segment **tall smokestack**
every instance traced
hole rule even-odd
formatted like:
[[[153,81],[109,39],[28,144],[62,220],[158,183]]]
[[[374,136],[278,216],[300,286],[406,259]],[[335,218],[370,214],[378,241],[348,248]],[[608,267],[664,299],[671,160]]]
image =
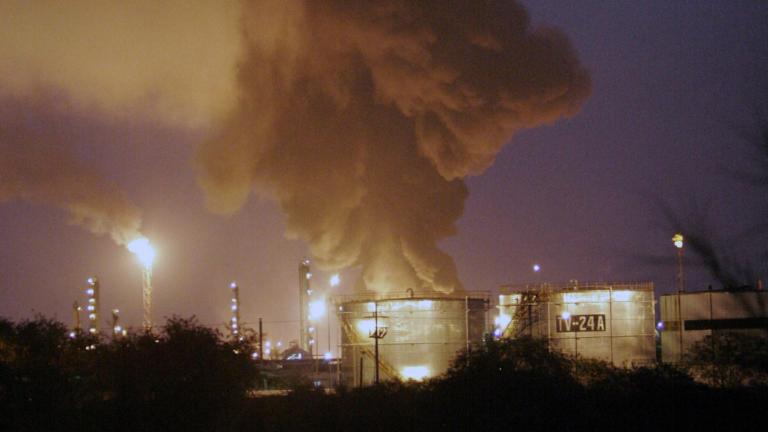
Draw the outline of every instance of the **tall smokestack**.
[[[299,318],[300,328],[299,347],[303,350],[312,353],[312,349],[314,344],[314,336],[310,330],[311,327],[309,317],[310,311],[309,306],[312,293],[311,286],[311,281],[312,275],[309,259],[303,259],[299,265]]]
[[[449,292],[462,288],[453,260],[436,246],[438,241],[454,234],[468,193],[463,178],[482,173],[517,130],[545,124],[577,113],[590,91],[590,80],[566,37],[556,29],[531,26],[527,12],[516,1],[422,1],[354,2],[338,0],[261,0],[243,2],[242,20],[243,52],[238,71],[239,103],[198,150],[199,179],[212,209],[226,214],[241,207],[251,191],[276,200],[284,213],[288,237],[306,239],[317,266],[325,271],[360,265],[362,272],[356,287],[382,292],[411,289]]]

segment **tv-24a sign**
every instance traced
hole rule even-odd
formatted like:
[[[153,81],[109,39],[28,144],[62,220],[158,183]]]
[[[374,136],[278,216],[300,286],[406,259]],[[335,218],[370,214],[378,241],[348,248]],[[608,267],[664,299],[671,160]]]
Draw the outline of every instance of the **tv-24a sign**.
[[[556,332],[589,332],[606,331],[606,326],[605,315],[601,314],[590,314],[586,315],[556,316]]]

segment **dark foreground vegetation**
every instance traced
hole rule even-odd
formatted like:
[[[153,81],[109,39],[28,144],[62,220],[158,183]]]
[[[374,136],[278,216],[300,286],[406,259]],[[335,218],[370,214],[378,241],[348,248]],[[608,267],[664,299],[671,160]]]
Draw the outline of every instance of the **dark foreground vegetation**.
[[[763,358],[750,357],[748,381],[730,380],[707,385],[695,382],[686,370],[665,366],[629,370],[617,369],[599,362],[578,360],[548,351],[545,343],[535,340],[491,341],[470,353],[462,354],[443,377],[424,383],[389,383],[363,389],[339,389],[332,395],[297,384],[288,396],[248,397],[259,381],[257,363],[250,359],[248,342],[229,342],[218,333],[186,319],[172,318],[156,335],[138,334],[107,341],[81,335],[71,340],[63,324],[42,318],[15,323],[0,319],[0,430],[135,431],[175,430],[184,431],[288,431],[335,430],[388,431],[440,431],[545,430],[549,432],[579,430],[766,430],[768,393],[763,380],[768,367]],[[765,339],[757,348],[765,350]],[[722,363],[717,372],[728,368]]]

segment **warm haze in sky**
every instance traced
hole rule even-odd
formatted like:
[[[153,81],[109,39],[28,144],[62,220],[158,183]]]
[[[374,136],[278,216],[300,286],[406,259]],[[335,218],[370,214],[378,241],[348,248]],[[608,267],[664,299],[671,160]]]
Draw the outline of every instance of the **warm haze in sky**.
[[[760,2],[709,3],[629,2],[455,2],[453,7],[385,1],[374,6],[331,1],[185,2],[0,2],[0,315],[16,319],[38,312],[69,322],[71,303],[81,298],[87,276],[100,276],[104,311],[119,306],[126,324],[138,326],[141,315],[141,269],[123,244],[142,232],[156,245],[154,320],[173,314],[197,315],[204,324],[219,325],[228,320],[228,283],[238,280],[244,322],[265,318],[267,331],[286,341],[297,328],[297,262],[309,255],[319,267],[316,289],[325,291],[330,273],[345,268],[337,292],[398,290],[402,285],[427,290],[495,290],[503,283],[533,281],[532,264],[539,263],[543,280],[653,280],[659,293],[671,291],[675,273],[671,233],[657,200],[675,202],[683,213],[696,206],[737,257],[750,256],[765,243],[738,237],[765,215],[765,192],[738,182],[727,172],[751,166],[750,146],[744,136],[755,131],[755,110],[768,102],[768,8]],[[689,288],[703,288],[713,281],[692,262],[688,269]]]

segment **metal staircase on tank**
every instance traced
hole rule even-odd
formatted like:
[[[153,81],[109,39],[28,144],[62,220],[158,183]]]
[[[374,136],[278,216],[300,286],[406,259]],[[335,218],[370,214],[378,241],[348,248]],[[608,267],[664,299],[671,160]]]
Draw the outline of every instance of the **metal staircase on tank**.
[[[352,341],[354,345],[358,346],[363,354],[375,362],[376,357],[374,353],[365,341],[360,339],[358,336],[358,332],[353,328],[347,317],[343,317],[341,321],[347,335],[354,335],[355,340]],[[379,356],[379,370],[392,379],[401,379],[400,375],[394,367]]]
[[[546,292],[540,291],[529,291],[521,293],[520,303],[516,305],[514,312],[509,322],[502,333],[502,338],[516,338],[527,335],[533,335],[533,326],[540,321],[540,310],[539,305],[546,302],[548,299]]]

